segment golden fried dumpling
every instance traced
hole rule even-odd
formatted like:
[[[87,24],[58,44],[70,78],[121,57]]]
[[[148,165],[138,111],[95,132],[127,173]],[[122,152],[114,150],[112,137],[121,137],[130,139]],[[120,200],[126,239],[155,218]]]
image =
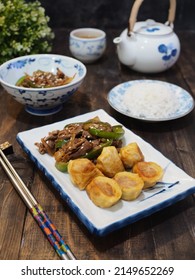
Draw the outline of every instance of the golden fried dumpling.
[[[143,179],[144,183],[144,185],[143,189],[145,189],[155,185],[158,181],[162,179],[164,173],[162,167],[157,164],[158,163],[152,162],[137,162],[133,167],[133,172],[139,174],[139,176]]]
[[[96,166],[102,173],[108,177],[112,177],[117,173],[125,170],[122,162],[120,158],[117,150],[115,146],[110,146],[108,147],[104,147],[100,155],[97,159],[97,163]]]
[[[68,172],[73,183],[75,185],[81,190],[85,189],[85,188],[94,177],[99,176],[103,176],[103,174],[101,172],[89,159],[85,158],[80,158],[78,159],[70,160],[68,166]]]
[[[123,163],[126,168],[131,168],[136,163],[144,160],[144,156],[141,151],[137,143],[135,142],[129,144],[128,145],[121,148],[119,154]]]
[[[123,171],[124,172],[120,172],[115,175],[114,178],[120,187],[122,191],[122,196],[121,198],[125,200],[135,200],[140,194],[143,188],[144,184],[144,182],[141,177],[137,174],[131,172]]]
[[[107,177],[101,176],[97,176],[99,177],[96,177],[87,185],[86,190],[89,197],[95,205],[102,208],[106,208],[110,207],[118,202],[121,197],[122,193],[121,189],[117,182],[113,179]]]

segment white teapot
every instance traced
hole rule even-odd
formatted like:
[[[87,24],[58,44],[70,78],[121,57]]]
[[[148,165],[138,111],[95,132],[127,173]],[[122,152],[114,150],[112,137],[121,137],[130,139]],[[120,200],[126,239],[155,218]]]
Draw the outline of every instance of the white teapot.
[[[117,46],[117,51],[118,57],[120,62],[125,65],[136,71],[146,73],[157,73],[166,70],[175,64],[179,56],[180,52],[180,42],[177,36],[173,30],[173,24],[175,16],[176,6],[176,0],[170,0],[170,6],[168,18],[168,21],[164,24],[156,22],[150,19],[145,21],[137,22],[136,23],[136,19],[140,5],[142,4],[143,0],[135,0],[130,14],[129,23],[129,27],[122,32],[120,36],[114,39],[113,41]]]

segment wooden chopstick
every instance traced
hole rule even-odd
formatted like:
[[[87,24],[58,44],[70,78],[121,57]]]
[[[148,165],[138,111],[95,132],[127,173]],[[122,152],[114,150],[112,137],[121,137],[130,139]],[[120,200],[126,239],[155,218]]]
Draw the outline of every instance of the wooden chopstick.
[[[64,241],[62,237],[56,228],[42,208],[30,192],[7,158],[4,154],[1,148],[0,150],[0,162],[3,168],[9,177],[15,188],[23,200],[26,205],[29,209],[32,215],[38,224],[41,229],[44,233],[52,246],[61,259],[66,260],[74,260],[76,259],[74,255],[67,244]]]

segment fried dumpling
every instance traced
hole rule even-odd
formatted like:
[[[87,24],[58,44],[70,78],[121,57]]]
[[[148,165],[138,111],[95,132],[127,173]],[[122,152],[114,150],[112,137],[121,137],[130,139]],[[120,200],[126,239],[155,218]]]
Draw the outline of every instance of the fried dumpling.
[[[104,147],[101,154],[100,155],[97,159],[96,167],[106,176],[112,178],[115,174],[119,172],[124,171],[124,167],[122,162],[120,158],[117,150],[115,146],[110,146],[108,147]]]
[[[158,181],[162,179],[164,173],[162,167],[157,164],[158,163],[152,162],[137,162],[133,167],[133,172],[139,174],[139,176],[143,179],[144,183],[144,185],[143,189],[145,189],[154,186]]]
[[[142,179],[138,174],[130,172],[124,171],[122,172],[120,172],[115,175],[114,178],[120,187],[122,191],[122,196],[121,198],[125,200],[135,200],[140,194],[142,190],[144,185],[144,181]]]
[[[123,163],[126,168],[132,168],[135,163],[139,162],[144,160],[144,156],[141,151],[137,143],[133,142],[129,144],[128,145],[121,148],[119,154],[121,159]]]
[[[73,183],[75,185],[81,190],[85,189],[85,188],[90,182],[94,177],[99,176],[103,176],[103,174],[101,172],[89,159],[85,158],[78,158],[80,159],[71,160],[69,161],[68,168],[68,172]]]
[[[121,197],[122,193],[121,189],[117,182],[113,179],[107,177],[101,176],[97,176],[99,177],[96,177],[87,185],[86,190],[89,197],[95,205],[102,208],[106,208],[110,207],[118,202]]]

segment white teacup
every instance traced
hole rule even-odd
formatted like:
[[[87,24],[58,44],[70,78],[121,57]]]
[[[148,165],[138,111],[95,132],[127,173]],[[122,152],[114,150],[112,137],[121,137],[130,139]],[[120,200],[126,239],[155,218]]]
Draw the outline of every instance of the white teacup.
[[[85,63],[91,63],[99,59],[103,54],[106,48],[106,35],[104,31],[99,29],[93,28],[80,28],[74,30],[70,32],[69,41],[69,47],[70,51],[74,57],[81,61]]]

